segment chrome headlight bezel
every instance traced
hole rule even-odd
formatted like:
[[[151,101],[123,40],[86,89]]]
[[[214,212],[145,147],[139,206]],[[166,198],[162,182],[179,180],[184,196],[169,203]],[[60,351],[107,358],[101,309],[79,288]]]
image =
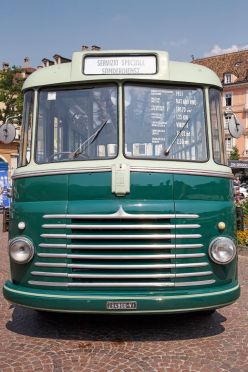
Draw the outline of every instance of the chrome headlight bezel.
[[[10,259],[14,262],[18,264],[25,264],[29,262],[30,262],[34,255],[34,247],[32,241],[25,237],[16,237],[9,242],[9,253]]]
[[[232,262],[236,256],[237,252],[236,246],[234,242],[230,238],[226,237],[217,237],[211,241],[208,252],[211,259],[214,262],[221,265],[226,265]],[[224,260],[223,257],[223,253],[229,255],[229,258]],[[218,256],[219,254],[219,258],[218,260]],[[222,258],[221,260],[221,256],[222,254]]]

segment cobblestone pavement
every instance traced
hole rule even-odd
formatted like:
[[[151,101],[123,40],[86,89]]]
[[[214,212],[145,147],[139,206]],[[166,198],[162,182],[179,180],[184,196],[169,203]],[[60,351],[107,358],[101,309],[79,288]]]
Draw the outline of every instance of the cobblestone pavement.
[[[112,371],[203,371],[248,371],[248,256],[240,256],[240,279],[242,287],[242,296],[235,304],[217,311],[213,315],[208,317],[201,314],[141,316],[109,316],[57,314],[53,313],[41,314],[35,311],[11,305],[0,296],[0,371],[47,371],[95,371],[99,372]],[[0,233],[0,277],[1,285],[8,277],[7,238],[6,234]]]

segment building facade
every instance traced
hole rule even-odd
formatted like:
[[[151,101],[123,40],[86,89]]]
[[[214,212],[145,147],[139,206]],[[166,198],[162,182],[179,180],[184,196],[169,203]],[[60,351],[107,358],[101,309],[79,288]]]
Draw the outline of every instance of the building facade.
[[[15,137],[13,142],[7,144],[0,141],[0,211],[3,206],[8,207],[9,205],[8,190],[11,186],[11,177],[14,170],[17,166],[18,152],[19,148],[20,136],[20,126],[15,123]],[[15,78],[18,79],[24,79],[34,71],[35,69],[29,67],[29,59],[26,57],[22,68],[20,72],[16,73]],[[10,67],[8,63],[4,62],[2,65],[2,72],[8,71]],[[5,109],[5,102],[0,102],[0,109]],[[12,122],[9,117],[9,120],[5,120],[9,123]],[[3,124],[0,120],[0,125]]]
[[[219,77],[223,85],[223,111],[227,114],[232,111],[236,116],[238,120],[242,125],[243,129],[243,134],[238,140],[231,137],[227,127],[228,115],[224,117],[225,137],[226,146],[228,157],[234,146],[237,146],[241,160],[248,160],[248,49],[236,52],[208,57],[200,59],[194,59],[192,63],[203,65],[213,70]]]

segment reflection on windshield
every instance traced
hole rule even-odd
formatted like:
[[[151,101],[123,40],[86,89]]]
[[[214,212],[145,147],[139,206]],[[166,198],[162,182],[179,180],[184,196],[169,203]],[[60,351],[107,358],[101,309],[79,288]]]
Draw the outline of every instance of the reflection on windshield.
[[[39,108],[38,127],[37,142],[36,161],[40,163],[64,161],[76,159],[80,160],[103,159],[116,157],[117,151],[117,88],[114,86],[102,86],[95,88],[75,89],[61,90],[41,90],[39,97]],[[103,123],[109,124],[103,126]]]
[[[126,156],[136,158],[148,158],[203,161],[207,160],[205,124],[203,104],[203,94],[201,89],[194,88],[174,87],[145,87],[134,85],[126,85],[124,89],[124,97],[128,97],[129,104],[125,106],[125,152]],[[165,150],[170,147],[169,153],[165,154]],[[169,145],[173,142],[173,146]]]

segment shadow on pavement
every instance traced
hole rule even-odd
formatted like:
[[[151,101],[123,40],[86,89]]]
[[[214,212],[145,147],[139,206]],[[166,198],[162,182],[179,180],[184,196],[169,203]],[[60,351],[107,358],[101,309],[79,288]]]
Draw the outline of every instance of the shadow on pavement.
[[[207,315],[203,313],[194,313],[171,315],[115,315],[92,315],[39,312],[17,306],[12,306],[13,309],[12,320],[6,323],[6,327],[9,331],[23,335],[38,338],[89,341],[109,341],[119,343],[130,341],[166,341],[194,339],[205,337],[212,337],[225,331],[223,324],[227,319],[217,311],[211,315]]]

